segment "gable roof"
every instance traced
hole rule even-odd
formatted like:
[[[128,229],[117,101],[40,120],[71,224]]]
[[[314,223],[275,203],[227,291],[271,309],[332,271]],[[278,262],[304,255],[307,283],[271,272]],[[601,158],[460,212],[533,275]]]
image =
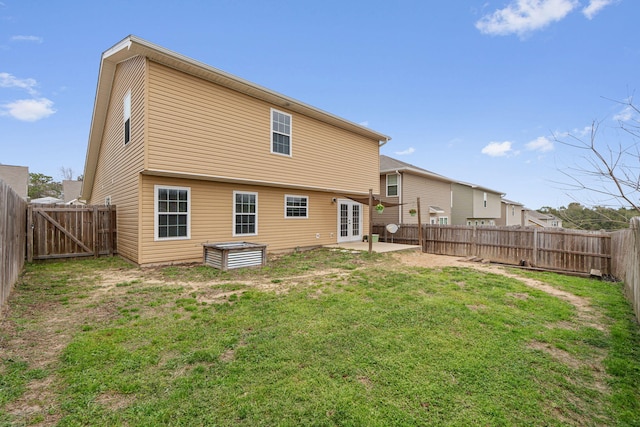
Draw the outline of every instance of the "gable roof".
[[[83,194],[83,199],[92,192],[94,177],[98,159],[100,144],[106,121],[107,111],[117,64],[137,56],[146,57],[153,61],[233,90],[304,115],[335,126],[378,141],[381,146],[389,141],[390,137],[332,114],[215,68],[132,35],[130,35],[106,51],[102,54],[85,163]]]
[[[401,161],[384,155],[380,155],[380,173],[408,172],[417,175],[442,181],[467,186],[476,189],[497,194],[504,195],[505,193],[474,184],[452,179],[444,176]]]
[[[501,201],[502,203],[512,205],[520,206],[524,207],[524,204],[514,201],[504,198],[502,198]]]
[[[380,173],[407,172],[417,175],[435,179],[448,182],[457,182],[455,180],[413,165],[384,155],[380,155]]]

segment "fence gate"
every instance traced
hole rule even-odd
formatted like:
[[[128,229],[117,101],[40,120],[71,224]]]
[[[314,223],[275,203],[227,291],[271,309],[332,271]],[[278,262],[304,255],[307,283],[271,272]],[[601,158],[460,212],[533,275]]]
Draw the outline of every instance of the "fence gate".
[[[27,245],[27,260],[40,259],[108,255],[113,255],[116,251],[116,211],[115,206],[87,206],[81,205],[64,207],[43,205],[29,205],[27,213],[28,222]]]

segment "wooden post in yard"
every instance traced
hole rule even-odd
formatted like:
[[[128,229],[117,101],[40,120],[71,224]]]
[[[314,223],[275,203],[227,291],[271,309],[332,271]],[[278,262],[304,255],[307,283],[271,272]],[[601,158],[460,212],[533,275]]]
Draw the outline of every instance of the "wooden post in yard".
[[[98,207],[94,205],[93,210],[93,244],[94,258],[98,257],[99,248],[98,235]]]
[[[26,245],[27,253],[27,261],[32,263],[33,259],[34,247],[33,248],[34,240],[34,224],[33,211],[33,207],[29,202],[27,209],[26,215],[27,239]]]
[[[420,197],[418,197],[417,200],[417,206],[418,226],[418,236],[419,244],[421,247],[421,251],[424,252],[423,241],[423,234],[421,218]]]
[[[373,196],[372,189],[369,189],[369,235],[367,241],[368,239],[368,251],[370,255],[372,253],[373,227]]]

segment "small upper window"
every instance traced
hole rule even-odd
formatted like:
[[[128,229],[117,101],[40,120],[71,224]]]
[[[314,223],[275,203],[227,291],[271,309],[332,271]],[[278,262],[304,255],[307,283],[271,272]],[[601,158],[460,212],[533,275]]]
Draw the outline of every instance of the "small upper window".
[[[394,196],[398,196],[398,175],[396,174],[389,174],[391,175],[386,175],[386,179],[387,181],[386,185],[387,191],[387,196],[389,197]]]
[[[271,112],[272,118],[271,122],[272,144],[271,152],[291,156],[291,130],[292,116],[288,114],[272,109]]]
[[[285,195],[285,218],[308,218],[308,198],[305,196]]]
[[[130,142],[131,112],[131,91],[128,91],[124,98],[124,143],[125,145]]]

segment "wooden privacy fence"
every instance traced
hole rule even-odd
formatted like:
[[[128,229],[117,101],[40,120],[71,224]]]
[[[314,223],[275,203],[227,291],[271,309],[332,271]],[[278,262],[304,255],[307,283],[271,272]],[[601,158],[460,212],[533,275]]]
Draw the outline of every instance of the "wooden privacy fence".
[[[112,255],[117,251],[116,242],[116,211],[115,206],[91,206],[81,205],[69,206],[29,205],[27,212],[28,223],[27,236],[27,260],[89,256]]]
[[[4,305],[24,265],[25,253],[26,231],[26,218],[25,214],[27,205],[26,201],[10,188],[4,181],[0,180],[0,307]]]
[[[630,229],[617,231],[612,233],[612,275],[624,282],[626,296],[632,304],[637,319],[640,319],[640,217],[635,217],[630,220]]]
[[[516,265],[525,264],[544,269],[588,273],[597,268],[603,274],[611,274],[611,233],[560,229],[549,229],[535,228],[455,226],[447,225],[423,225],[423,234],[422,251],[428,253],[457,256],[474,256],[495,262]],[[394,242],[418,244],[418,225],[401,225],[397,233],[393,235]],[[379,234],[382,241],[391,242],[390,236],[385,233],[384,226],[374,226],[374,232]]]

